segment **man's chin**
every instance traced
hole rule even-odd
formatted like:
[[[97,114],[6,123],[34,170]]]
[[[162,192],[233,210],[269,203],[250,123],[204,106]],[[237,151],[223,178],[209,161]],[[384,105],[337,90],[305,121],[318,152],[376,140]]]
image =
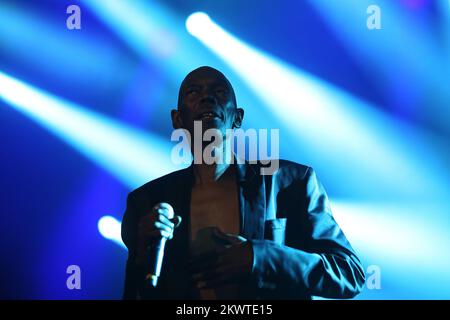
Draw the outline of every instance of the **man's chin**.
[[[222,130],[223,128],[223,123],[221,119],[215,118],[216,119],[204,120],[197,120],[200,122],[202,129],[203,132],[209,129],[213,129]]]

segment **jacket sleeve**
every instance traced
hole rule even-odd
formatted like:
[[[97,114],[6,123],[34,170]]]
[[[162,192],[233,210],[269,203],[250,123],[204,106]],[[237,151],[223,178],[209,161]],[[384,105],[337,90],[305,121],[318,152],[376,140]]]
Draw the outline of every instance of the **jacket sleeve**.
[[[138,213],[135,206],[135,201],[132,193],[130,193],[127,198],[127,203],[121,226],[121,233],[122,239],[128,250],[128,255],[125,273],[125,282],[123,295],[123,299],[129,300],[131,299],[139,299],[138,289],[139,269],[136,263],[137,237],[137,219]]]
[[[299,212],[301,225],[295,227],[296,231],[303,232],[304,240],[301,246],[297,248],[287,246],[267,240],[251,240],[253,247],[253,275],[256,279],[259,288],[267,288],[300,292],[312,296],[320,296],[328,298],[351,298],[357,295],[362,289],[365,282],[365,276],[363,268],[353,249],[332,215],[327,195],[323,187],[317,179],[316,175],[312,168],[308,168],[304,180],[304,188],[298,188],[299,195],[305,198],[304,212]]]

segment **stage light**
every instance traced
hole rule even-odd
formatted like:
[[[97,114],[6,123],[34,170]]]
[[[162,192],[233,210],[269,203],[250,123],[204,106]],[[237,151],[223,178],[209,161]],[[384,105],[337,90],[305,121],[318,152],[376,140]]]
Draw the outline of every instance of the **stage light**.
[[[16,79],[0,71],[0,98],[12,107],[35,121],[104,169],[108,171],[128,187],[135,188],[148,181],[177,169],[170,161],[171,144],[169,142],[169,137],[165,140],[149,133],[132,127],[111,118],[107,117],[76,104],[57,97]]]
[[[104,216],[98,220],[98,229],[100,233],[103,237],[116,243],[120,246],[126,249],[126,247],[121,238],[121,223],[113,217],[111,216]]]
[[[327,165],[320,166],[321,173],[335,181],[339,181],[340,189],[346,188],[346,194],[353,196],[357,194],[366,197],[409,197],[423,194],[423,189],[434,190],[429,194],[435,197],[447,195],[448,181],[442,174],[447,171],[440,157],[431,146],[435,143],[444,145],[442,141],[422,130],[390,117],[373,106],[352,95],[249,45],[226,31],[203,13],[195,13],[187,18],[188,31],[227,63],[285,125],[298,144],[290,147],[292,151],[290,159],[296,160],[299,154],[298,150],[308,148],[313,155],[311,159],[314,166],[326,162]],[[426,168],[422,167],[424,163],[428,164]],[[341,181],[347,181],[343,187]],[[410,181],[422,181],[416,184]]]
[[[206,13],[202,12],[197,12],[192,14],[187,18],[186,23],[186,27],[189,32],[193,35],[199,34],[200,33],[206,31],[209,26],[210,26],[212,22],[210,18]]]

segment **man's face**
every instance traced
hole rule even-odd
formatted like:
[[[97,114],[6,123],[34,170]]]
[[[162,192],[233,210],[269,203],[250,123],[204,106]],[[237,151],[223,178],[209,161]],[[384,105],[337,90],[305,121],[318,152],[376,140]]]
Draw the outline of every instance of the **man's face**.
[[[173,110],[172,115],[174,127],[181,127],[186,129],[193,135],[194,121],[201,121],[203,131],[212,128],[218,129],[223,135],[229,129],[240,126],[244,110],[236,108],[234,94],[232,87],[222,74],[211,68],[200,68],[192,73],[184,80],[180,89],[179,105],[178,110]]]

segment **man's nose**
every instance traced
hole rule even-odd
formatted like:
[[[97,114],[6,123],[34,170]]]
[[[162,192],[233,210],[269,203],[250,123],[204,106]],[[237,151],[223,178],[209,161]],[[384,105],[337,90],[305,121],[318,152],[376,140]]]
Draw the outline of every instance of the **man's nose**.
[[[203,94],[200,100],[200,104],[208,103],[211,104],[217,104],[217,100],[216,100],[215,96],[208,91],[204,93]]]

